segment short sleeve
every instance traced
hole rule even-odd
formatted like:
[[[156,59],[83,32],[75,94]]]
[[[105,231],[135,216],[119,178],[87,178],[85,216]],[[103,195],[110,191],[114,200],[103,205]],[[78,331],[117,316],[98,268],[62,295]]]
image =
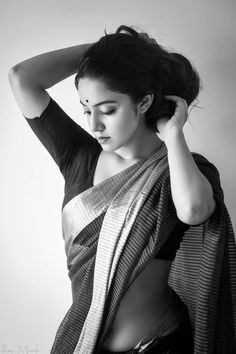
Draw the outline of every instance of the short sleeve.
[[[76,161],[76,166],[79,166],[78,159],[85,159],[88,155],[90,158],[92,154],[97,154],[101,151],[101,147],[97,140],[88,133],[64,112],[64,111],[50,96],[50,100],[47,106],[40,116],[32,119],[25,117],[26,120],[32,130],[50,154],[59,168],[65,180],[71,178],[70,174]],[[89,166],[85,167],[89,169]]]

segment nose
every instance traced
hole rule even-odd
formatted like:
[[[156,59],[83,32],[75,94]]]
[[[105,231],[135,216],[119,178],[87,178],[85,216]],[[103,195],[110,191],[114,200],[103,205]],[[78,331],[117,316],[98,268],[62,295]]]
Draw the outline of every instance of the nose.
[[[101,131],[104,129],[104,126],[100,119],[98,114],[94,113],[93,115],[92,112],[89,118],[89,123],[90,129],[92,132]]]

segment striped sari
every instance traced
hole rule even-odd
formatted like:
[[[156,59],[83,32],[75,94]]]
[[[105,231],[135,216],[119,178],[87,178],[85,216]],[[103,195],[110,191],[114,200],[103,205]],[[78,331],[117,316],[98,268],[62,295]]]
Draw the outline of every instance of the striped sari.
[[[176,225],[177,219],[176,211],[171,196],[169,171],[166,145],[163,143],[160,149],[144,160],[138,162],[121,172],[86,190],[69,201],[62,210],[62,224],[67,260],[68,274],[72,285],[73,302],[58,329],[51,351],[56,354],[77,353],[87,354],[99,352],[113,322],[121,300],[128,288],[150,259],[156,255]],[[215,166],[199,154],[191,153],[200,170],[209,180],[213,189],[217,207],[210,219],[199,226],[191,226],[186,233],[171,268],[169,283],[188,308],[190,319],[194,334],[194,353],[235,353],[236,319],[236,250],[232,224],[225,205],[218,172]],[[145,339],[150,341],[154,337]]]

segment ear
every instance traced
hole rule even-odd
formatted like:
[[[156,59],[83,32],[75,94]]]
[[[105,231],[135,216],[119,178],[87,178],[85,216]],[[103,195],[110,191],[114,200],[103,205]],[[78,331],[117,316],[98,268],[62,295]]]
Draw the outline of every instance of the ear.
[[[149,94],[145,95],[138,105],[138,109],[140,113],[144,113],[149,109],[152,104],[154,98],[154,94],[152,93],[153,94]]]

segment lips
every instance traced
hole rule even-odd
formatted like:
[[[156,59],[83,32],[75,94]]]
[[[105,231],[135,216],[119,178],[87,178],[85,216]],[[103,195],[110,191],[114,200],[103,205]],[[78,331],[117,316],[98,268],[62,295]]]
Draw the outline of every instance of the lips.
[[[110,139],[110,137],[100,137],[102,138],[97,138],[98,142],[103,143],[104,143]]]

